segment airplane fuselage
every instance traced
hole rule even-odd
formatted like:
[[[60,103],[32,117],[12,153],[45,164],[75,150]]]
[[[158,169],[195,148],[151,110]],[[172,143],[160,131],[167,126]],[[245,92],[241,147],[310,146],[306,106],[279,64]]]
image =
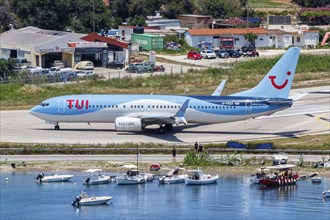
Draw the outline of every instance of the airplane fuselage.
[[[95,122],[100,123],[100,122],[109,123],[115,122],[117,117],[130,117],[141,118],[145,115],[161,115],[166,113],[166,115],[173,115],[178,111],[185,100],[190,99],[185,115],[185,118],[188,123],[221,123],[247,119],[263,115],[267,115],[286,108],[290,107],[292,103],[278,104],[269,104],[269,98],[258,98],[223,96],[216,97],[214,96],[188,96],[166,95],[74,95],[70,96],[62,96],[49,99],[45,101],[40,105],[33,108],[30,112],[37,117],[49,122],[87,122],[91,123]]]

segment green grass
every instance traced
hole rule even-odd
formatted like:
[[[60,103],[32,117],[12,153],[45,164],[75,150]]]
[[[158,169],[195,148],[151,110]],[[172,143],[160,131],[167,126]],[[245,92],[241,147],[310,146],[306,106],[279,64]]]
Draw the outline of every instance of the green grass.
[[[283,4],[281,3],[274,2],[270,0],[248,0],[248,3],[249,7],[260,8],[260,7],[264,8],[273,7],[283,7]]]
[[[258,83],[277,61],[280,57],[268,59],[264,58],[255,59],[247,62],[240,62],[234,65],[233,69],[227,70],[216,68],[211,68],[200,71],[195,71],[184,74],[157,75],[157,76],[120,79],[102,80],[95,79],[84,82],[54,86],[56,85],[34,85],[9,83],[0,85],[0,109],[26,109],[41,102],[41,101],[51,97],[64,95],[90,93],[91,94],[117,94],[121,93],[128,94],[184,94],[184,89],[189,88],[191,94],[211,94],[218,85],[221,80],[228,79],[223,94],[229,94],[234,93],[254,86]],[[308,80],[324,80],[326,86],[329,83],[330,55],[306,55],[302,54],[300,57],[294,82],[302,82]]]

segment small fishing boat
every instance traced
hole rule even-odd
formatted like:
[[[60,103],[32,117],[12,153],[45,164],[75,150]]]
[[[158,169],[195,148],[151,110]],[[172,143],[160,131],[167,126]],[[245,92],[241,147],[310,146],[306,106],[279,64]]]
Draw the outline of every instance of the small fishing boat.
[[[164,176],[160,178],[159,179],[159,183],[162,184],[171,184],[180,183],[184,183],[186,178],[188,178],[188,174],[185,174],[185,169],[183,168],[173,168]]]
[[[112,177],[104,175],[105,174],[101,172],[103,172],[102,169],[90,169],[85,171],[85,172],[89,173],[88,177],[83,181],[83,184],[88,185],[92,185],[105,184],[110,183]]]
[[[76,197],[76,198],[72,203],[73,206],[88,205],[96,205],[105,204],[113,198],[109,196],[105,196],[95,197],[96,196],[88,197],[89,196],[85,193],[81,193],[80,195]]]
[[[315,177],[311,178],[312,183],[321,183],[322,179],[321,177]]]
[[[330,189],[327,190],[323,192],[323,197],[328,198],[330,198]]]
[[[47,176],[44,175],[44,173],[39,173],[35,178],[39,183],[44,182],[62,182],[69,181],[72,177],[73,179],[74,175],[64,175],[54,174]]]
[[[261,179],[260,179],[259,183],[263,185],[271,187],[278,186],[282,186],[295,185],[298,178],[299,177],[297,173],[293,175],[292,168],[296,166],[297,165],[287,164],[283,164],[281,165],[280,165],[265,167],[271,170],[275,170],[274,174],[265,176]]]
[[[123,165],[122,168],[128,169],[126,173],[126,175],[120,175],[116,177],[116,181],[118,185],[127,185],[142,184],[146,182],[147,181],[147,177],[144,175],[139,174],[138,167],[132,164],[128,164],[130,165]]]
[[[216,183],[219,178],[218,174],[216,175],[205,174],[200,170],[191,170],[187,172],[191,173],[190,174],[185,180],[186,185],[204,185],[209,184]]]

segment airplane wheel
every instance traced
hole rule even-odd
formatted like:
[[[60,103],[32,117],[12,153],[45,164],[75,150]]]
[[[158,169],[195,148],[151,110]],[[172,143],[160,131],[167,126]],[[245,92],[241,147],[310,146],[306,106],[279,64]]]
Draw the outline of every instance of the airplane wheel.
[[[171,124],[165,124],[165,130],[168,131],[172,131],[173,129],[173,125]]]
[[[158,131],[159,134],[165,134],[166,131],[165,126],[164,128],[163,126],[159,128]]]
[[[59,130],[60,129],[59,125],[55,125],[55,130]]]

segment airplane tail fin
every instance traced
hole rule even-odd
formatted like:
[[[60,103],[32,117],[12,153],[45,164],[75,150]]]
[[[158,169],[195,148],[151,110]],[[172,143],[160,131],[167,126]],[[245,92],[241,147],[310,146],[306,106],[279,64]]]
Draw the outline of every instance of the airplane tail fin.
[[[273,67],[268,73],[260,82],[257,86],[249,90],[240,92],[232,95],[233,96],[258,97],[281,98],[288,98],[294,76],[296,69],[297,63],[299,58],[300,48],[294,47],[288,48],[288,50]]]

